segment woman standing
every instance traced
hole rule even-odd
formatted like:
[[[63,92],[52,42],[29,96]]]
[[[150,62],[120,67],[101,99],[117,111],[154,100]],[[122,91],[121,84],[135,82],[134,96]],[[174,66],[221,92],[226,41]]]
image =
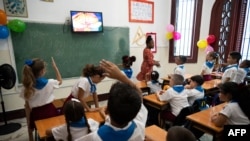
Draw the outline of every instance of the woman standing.
[[[151,80],[150,75],[153,70],[153,66],[156,65],[154,66],[160,67],[159,61],[155,61],[154,59],[153,52],[152,54],[151,50],[154,46],[154,42],[153,38],[149,35],[148,37],[147,35],[146,43],[146,47],[143,52],[143,61],[141,67],[141,71],[137,74],[136,79],[140,81],[144,80],[148,81]]]

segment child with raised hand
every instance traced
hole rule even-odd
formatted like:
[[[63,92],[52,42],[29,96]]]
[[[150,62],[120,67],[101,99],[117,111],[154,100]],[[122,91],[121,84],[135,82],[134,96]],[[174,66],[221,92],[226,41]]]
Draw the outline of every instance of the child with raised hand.
[[[145,137],[145,126],[147,118],[147,111],[142,102],[142,94],[139,88],[137,88],[133,82],[121,72],[119,68],[114,64],[108,61],[101,61],[101,65],[106,71],[105,75],[112,78],[116,79],[120,81],[112,85],[111,89],[110,89],[108,102],[107,109],[107,113],[108,115],[105,124],[96,131],[78,139],[75,141],[86,141],[84,140],[93,141],[111,141],[115,140],[124,141],[143,141]]]
[[[234,81],[236,73],[237,73],[239,60],[240,60],[242,56],[241,55],[239,52],[232,52],[228,55],[227,60],[228,66],[226,67],[221,79],[222,81],[222,83],[228,82],[230,81]]]
[[[68,100],[64,107],[64,114],[66,122],[66,124],[55,127],[54,127],[51,129],[46,130],[46,134],[49,136],[53,136],[56,141],[60,140],[67,141],[73,141],[78,138],[88,134],[89,133],[97,130],[99,126],[99,124],[98,122],[94,120],[89,118],[88,120],[86,117],[84,108],[78,99],[73,99],[69,101]]]
[[[190,106],[189,105],[187,97],[187,93],[183,86],[184,78],[182,75],[178,74],[173,74],[172,76],[171,74],[169,85],[172,87],[164,91],[160,91],[157,95],[160,101],[168,101],[170,105],[170,111],[169,109],[162,111],[161,115],[161,119],[162,118],[168,121],[174,122],[176,118],[179,114],[182,109],[182,108]]]
[[[202,69],[201,75],[203,76],[204,81],[212,80],[211,74],[214,69],[217,70],[218,70],[218,68],[219,54],[217,52],[211,51],[213,52],[209,52],[206,56],[206,62],[203,64]]]
[[[135,62],[136,61],[136,57],[134,56],[129,57],[129,56],[126,55],[122,57],[122,60],[123,64],[122,62],[123,68],[122,70],[128,78],[131,78],[133,73],[133,69],[132,71],[131,67],[134,61]]]
[[[46,65],[45,63],[42,59],[37,58],[30,60],[26,60],[25,63],[23,70],[23,77],[22,81],[23,87],[22,91],[20,95],[25,101],[26,108],[30,108],[31,112],[30,111],[30,115],[27,115],[30,129],[33,130],[35,127],[34,121],[36,120],[43,119],[51,117],[56,116],[59,114],[56,108],[53,104],[54,98],[55,98],[53,94],[55,88],[59,88],[59,84],[60,86],[62,82],[62,79],[59,71],[53,58],[52,59],[52,66],[56,74],[56,80],[54,79],[47,79],[43,77],[45,75],[46,71]]]
[[[79,100],[87,111],[93,111],[100,110],[98,102],[98,97],[96,91],[96,84],[100,83],[105,77],[104,74],[103,76],[104,70],[99,66],[95,66],[91,64],[88,64],[83,68],[82,75],[76,82],[73,86],[71,92],[71,93],[67,98],[65,102],[66,102],[72,98],[75,98]],[[90,95],[93,95],[93,97],[95,104],[95,108],[92,108],[87,105],[86,100]]]
[[[187,60],[186,56],[185,56],[179,55],[181,56],[176,56],[175,58],[175,62],[177,66],[176,66],[174,70],[174,74],[179,74],[183,76],[184,78],[185,74],[185,70],[184,65],[185,64]]]
[[[195,75],[190,78],[190,83],[187,85],[185,85],[186,90],[188,98],[188,101],[190,105],[193,105],[194,101],[198,99],[200,99],[204,97],[204,88],[203,90],[202,85],[204,81],[202,76],[200,75]]]

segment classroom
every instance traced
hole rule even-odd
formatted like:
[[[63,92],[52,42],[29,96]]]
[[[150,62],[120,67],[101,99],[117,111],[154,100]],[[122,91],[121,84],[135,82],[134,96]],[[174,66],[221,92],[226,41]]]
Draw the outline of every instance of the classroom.
[[[153,70],[159,73],[159,78],[165,77],[172,73],[176,65],[174,62],[174,54],[175,46],[183,46],[183,40],[189,40],[189,34],[175,30],[180,36],[170,38],[167,34],[169,25],[174,24],[172,7],[175,0],[108,0],[110,1],[100,0],[19,0],[25,3],[26,14],[17,16],[13,15],[7,16],[7,20],[11,20],[18,19],[26,23],[26,29],[21,33],[16,33],[11,31],[9,36],[4,39],[0,39],[0,65],[6,63],[11,65],[16,72],[17,78],[15,86],[10,90],[1,89],[4,101],[5,111],[10,115],[24,111],[24,100],[20,98],[19,94],[22,86],[21,79],[23,56],[19,57],[15,56],[19,50],[15,41],[27,47],[23,53],[24,57],[29,56],[29,52],[35,55],[39,55],[48,57],[53,56],[59,68],[65,75],[62,74],[63,82],[60,88],[56,89],[54,94],[56,99],[65,98],[69,95],[73,85],[80,76],[82,68],[90,61],[95,65],[99,63],[98,60],[104,59],[112,61],[117,65],[122,63],[121,58],[124,55],[135,56],[136,60],[132,66],[133,73],[132,80],[137,81],[136,76],[140,71],[142,60],[143,62],[143,51],[146,46],[146,34],[152,34],[155,40],[154,59],[160,62],[160,67],[153,66]],[[187,48],[191,52],[175,52],[175,54],[185,55],[190,55],[185,66],[186,73],[191,74],[200,74],[202,66],[206,58],[206,48],[202,43],[197,46],[197,42],[205,40],[212,35],[219,35],[220,27],[216,26],[211,20],[211,15],[217,12],[216,10],[212,11],[215,5],[220,0],[191,0],[199,3],[200,13],[195,17],[201,21],[196,23],[199,33],[194,36],[196,40],[192,44],[193,46]],[[102,12],[104,32],[87,34],[78,33],[74,35],[71,30],[71,23],[70,11],[91,11]],[[49,41],[56,50],[50,51],[48,47],[45,52],[41,53],[42,49],[32,50],[32,46],[28,46],[33,39],[36,40],[34,35],[31,39],[23,38],[17,39],[26,33],[37,34],[42,32],[34,28],[44,25],[46,30],[62,30],[57,34],[65,34],[70,35],[65,37],[60,35],[53,37]],[[218,51],[224,52],[223,57],[224,63],[229,52],[234,51],[244,52],[242,59],[249,59],[248,51],[249,45],[249,40],[246,48],[242,47],[239,42],[248,37],[240,37],[242,40],[235,41],[231,40],[240,31],[243,35],[243,31],[233,30],[234,36],[230,35],[228,42],[224,44],[218,41],[218,37],[216,37],[217,41],[213,44],[219,44],[224,47],[219,47],[213,48]],[[111,86],[117,80],[106,78],[97,84],[97,95],[107,95]],[[136,11],[136,4],[142,5],[140,8],[145,11],[144,6],[148,7],[146,9],[150,16],[141,16],[145,18],[137,16],[133,17],[133,12],[141,15],[140,10]],[[37,47],[49,44],[46,39],[38,39],[38,43],[32,43]],[[9,0],[3,0],[0,4],[0,9],[4,11],[7,9],[5,2]],[[91,51],[84,50],[84,46],[78,47],[81,43],[88,44]],[[241,26],[242,23],[237,23],[230,21],[234,27]],[[236,4],[235,0],[232,3],[238,6],[235,11],[239,10],[240,4]],[[76,62],[75,64],[63,58],[66,57]],[[84,56],[82,60],[73,56]],[[31,56],[28,59],[36,58],[38,56]],[[60,46],[64,46],[64,50],[60,50]],[[70,49],[70,45],[77,47]],[[67,43],[68,38],[72,43]],[[218,20],[220,16],[213,18]],[[48,73],[53,73],[49,69]],[[77,39],[69,39],[71,37]],[[241,18],[237,17],[238,21]],[[0,109],[1,114],[3,109]],[[49,35],[51,33],[44,33]],[[79,49],[82,53],[77,51]],[[70,53],[71,49],[73,53]]]

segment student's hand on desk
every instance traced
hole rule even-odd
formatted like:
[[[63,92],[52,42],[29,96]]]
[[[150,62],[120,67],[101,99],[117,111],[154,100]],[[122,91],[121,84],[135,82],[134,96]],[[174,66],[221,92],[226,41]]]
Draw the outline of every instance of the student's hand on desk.
[[[157,93],[160,95],[161,95],[166,91],[162,90]]]

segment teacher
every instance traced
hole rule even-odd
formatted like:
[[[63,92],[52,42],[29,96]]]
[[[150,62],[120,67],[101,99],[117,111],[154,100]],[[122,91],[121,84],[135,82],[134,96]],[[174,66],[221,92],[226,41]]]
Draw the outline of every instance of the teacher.
[[[151,80],[151,79],[150,75],[153,70],[153,66],[156,65],[154,66],[160,67],[159,61],[155,61],[154,59],[153,52],[152,54],[151,50],[154,46],[154,42],[153,38],[149,35],[150,36],[147,36],[146,42],[146,46],[144,50],[143,51],[143,61],[141,65],[141,71],[137,74],[136,79],[137,77],[137,80],[141,81],[145,80],[147,81]]]

